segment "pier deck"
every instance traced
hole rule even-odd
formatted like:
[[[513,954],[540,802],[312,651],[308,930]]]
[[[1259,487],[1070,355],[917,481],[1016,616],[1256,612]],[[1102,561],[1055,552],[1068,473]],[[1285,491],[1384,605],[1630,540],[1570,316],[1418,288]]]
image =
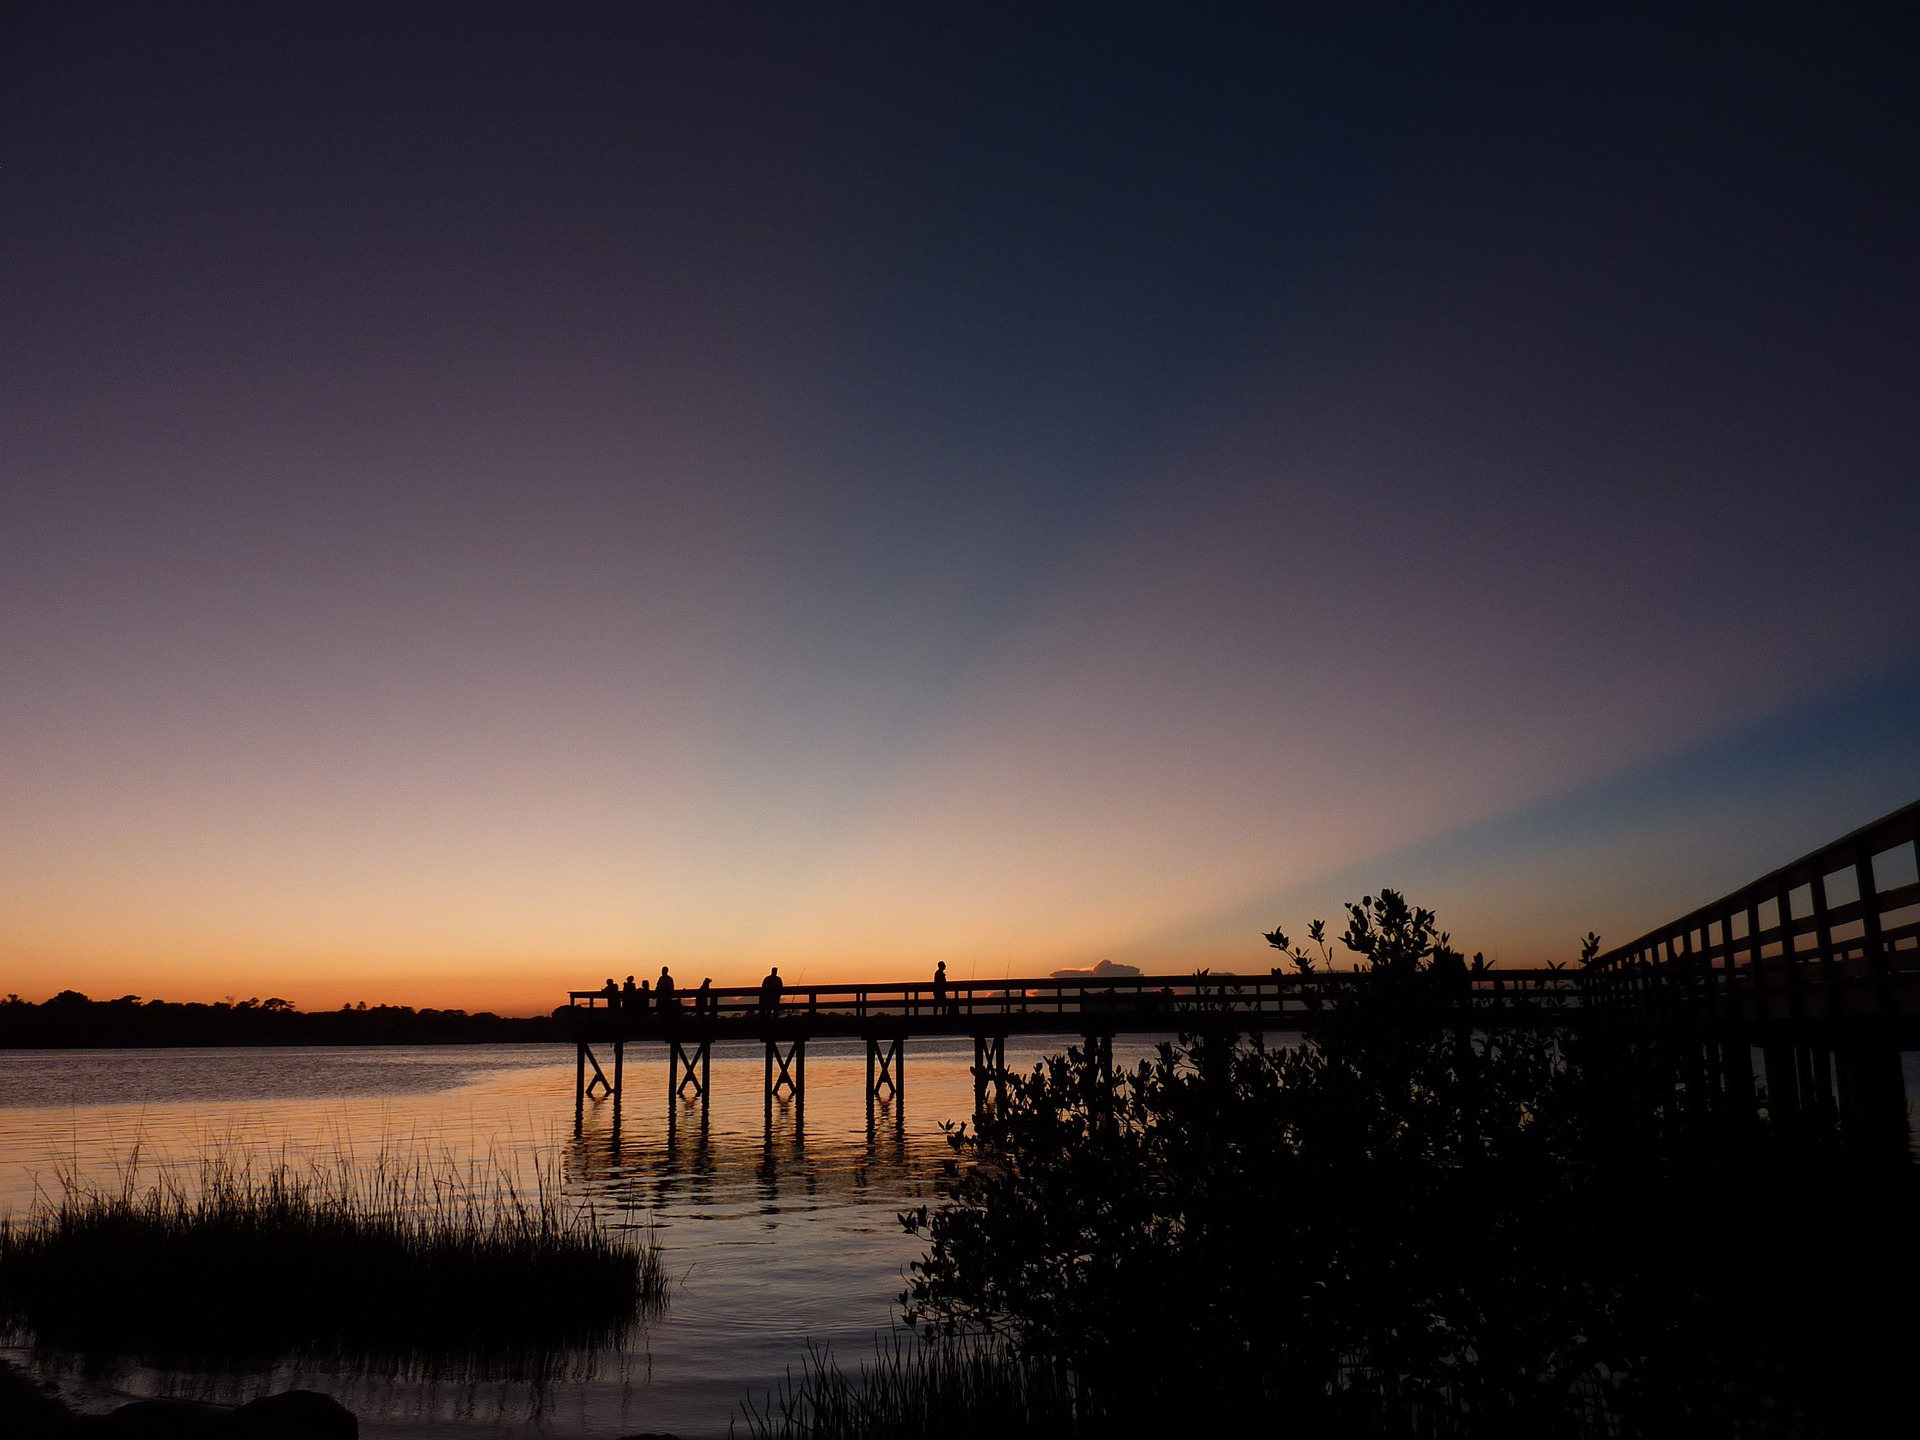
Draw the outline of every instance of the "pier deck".
[[[914,1038],[969,1037],[974,1041],[977,1105],[1004,1080],[1004,1042],[1013,1035],[1077,1035],[1095,1054],[1109,1055],[1114,1035],[1298,1031],[1318,1007],[1353,985],[1352,972],[1252,976],[1199,974],[1122,977],[948,981],[942,990],[932,980],[842,984],[795,984],[768,1008],[757,985],[678,991],[664,1010],[650,994],[642,1005],[606,988],[570,992],[567,1012],[577,1052],[576,1123],[588,1100],[612,1099],[616,1125],[625,1086],[625,1049],[635,1043],[665,1046],[670,1062],[670,1098],[706,1099],[712,1043],[723,1040],[755,1040],[766,1046],[765,1098],[804,1102],[805,1046],[812,1040],[850,1038],[867,1042],[868,1103],[902,1096],[907,1041]],[[1569,969],[1489,970],[1461,977],[1461,1005],[1476,1028],[1538,1024],[1557,1011],[1584,1003],[1577,975]]]

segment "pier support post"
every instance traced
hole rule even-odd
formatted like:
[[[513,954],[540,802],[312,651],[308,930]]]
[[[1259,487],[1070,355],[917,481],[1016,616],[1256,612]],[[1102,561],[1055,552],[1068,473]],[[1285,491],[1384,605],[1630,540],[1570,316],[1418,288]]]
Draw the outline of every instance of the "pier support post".
[[[1112,1032],[1084,1034],[1085,1054],[1090,1062],[1086,1078],[1087,1091],[1086,1098],[1091,1111],[1101,1117],[1103,1124],[1110,1124],[1115,1116],[1112,1107]]]
[[[614,1042],[614,1076],[611,1088],[611,1096],[613,1107],[612,1128],[616,1135],[619,1131],[622,1116],[624,1044],[622,1039],[616,1038]]]
[[[1807,1046],[1807,1063],[1814,1077],[1813,1093],[1817,1095],[1823,1120],[1834,1120],[1839,1115],[1833,1080],[1833,1053],[1825,1043]]]
[[[676,1036],[670,1040],[669,1095],[670,1104],[689,1095],[701,1102],[703,1107],[707,1104],[709,1091],[711,1036],[704,1036],[690,1045]]]
[[[594,1099],[606,1098],[614,1094],[615,1087],[605,1074],[589,1044],[583,1041],[579,1045],[578,1059],[593,1071],[592,1077],[586,1080],[582,1090],[583,1098]]]
[[[766,1097],[769,1103],[781,1097],[782,1091],[797,1104],[804,1104],[804,1084],[805,1036],[795,1036],[783,1051],[778,1039],[769,1035],[766,1041]]]
[[[1110,1081],[1112,1070],[1112,1035],[1108,1033],[1088,1033],[1083,1036],[1084,1052],[1095,1067],[1099,1078],[1103,1081]]]
[[[1005,1082],[1004,1035],[975,1035],[973,1064],[975,1115],[983,1115],[987,1108],[987,1092],[990,1081],[993,1088],[993,1102],[996,1110],[1005,1110]]]
[[[895,1103],[896,1111],[900,1110],[904,1086],[904,1037],[896,1036],[882,1038],[870,1035],[866,1039],[866,1060],[867,1076],[866,1095],[869,1124],[872,1123],[874,1109],[883,1097]]]
[[[1763,1055],[1769,1114],[1778,1123],[1798,1114],[1801,1107],[1800,1082],[1794,1046],[1774,1038],[1764,1045]]]
[[[584,1042],[576,1042],[576,1086],[575,1131],[576,1135],[581,1134],[583,1127],[586,1084],[586,1065],[587,1051]]]
[[[1897,1161],[1906,1157],[1909,1143],[1907,1099],[1897,1036],[1879,1032],[1878,1027],[1861,1026],[1859,1033],[1846,1036],[1834,1050],[1838,1083],[1838,1103],[1843,1136],[1849,1152],[1863,1159]]]
[[[1755,1085],[1749,1037],[1738,1026],[1723,1029],[1719,1041],[1720,1070],[1723,1078],[1723,1096],[1729,1104],[1751,1116],[1755,1099]]]
[[[771,1147],[773,1138],[774,1102],[784,1093],[792,1099],[795,1127],[794,1144],[796,1157],[800,1154],[804,1144],[805,1110],[805,1036],[797,1035],[783,1048],[778,1038],[769,1031],[765,1041],[764,1126],[766,1146]]]

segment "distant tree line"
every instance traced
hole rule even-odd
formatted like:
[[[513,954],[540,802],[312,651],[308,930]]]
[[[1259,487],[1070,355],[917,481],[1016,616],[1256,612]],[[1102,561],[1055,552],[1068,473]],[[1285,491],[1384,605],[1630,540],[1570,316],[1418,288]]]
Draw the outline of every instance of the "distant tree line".
[[[523,1018],[460,1010],[359,1004],[332,1011],[302,1011],[281,997],[209,1003],[147,1000],[131,995],[100,1001],[69,989],[39,1004],[11,994],[0,1002],[0,1048],[196,1047],[200,1046],[440,1044],[556,1041],[565,1038],[563,1023],[557,1015]]]

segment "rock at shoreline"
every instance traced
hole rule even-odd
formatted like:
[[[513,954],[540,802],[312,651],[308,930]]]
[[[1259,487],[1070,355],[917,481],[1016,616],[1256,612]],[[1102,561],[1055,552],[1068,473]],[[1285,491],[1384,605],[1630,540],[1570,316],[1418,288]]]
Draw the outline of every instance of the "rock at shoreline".
[[[246,1422],[261,1440],[278,1440],[282,1435],[288,1440],[358,1440],[358,1418],[333,1397],[312,1390],[294,1389],[259,1398],[238,1408],[236,1417]]]
[[[314,1391],[290,1390],[234,1407],[165,1399],[135,1401],[101,1417],[88,1417],[75,1423],[74,1436],[100,1440],[358,1440],[358,1419],[334,1398]]]
[[[84,1416],[0,1361],[0,1430],[10,1440],[358,1440],[358,1419],[334,1398],[314,1391],[290,1390],[234,1407],[171,1399],[136,1400],[102,1416]]]
[[[0,1359],[0,1433],[8,1437],[36,1437],[53,1434],[56,1427],[64,1427],[71,1418],[70,1411],[56,1396],[4,1361]]]

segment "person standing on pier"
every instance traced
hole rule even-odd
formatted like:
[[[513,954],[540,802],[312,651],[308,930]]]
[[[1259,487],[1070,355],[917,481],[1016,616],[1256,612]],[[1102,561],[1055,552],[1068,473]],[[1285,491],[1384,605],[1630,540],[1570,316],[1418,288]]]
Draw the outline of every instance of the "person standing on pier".
[[[704,977],[697,991],[694,1008],[697,1017],[712,1018],[716,1011],[716,1000],[712,992],[712,983],[710,977]]]
[[[770,974],[763,980],[760,990],[760,1006],[763,1012],[768,1018],[772,1017],[779,1007],[783,985],[776,966],[770,968]]]
[[[636,1015],[644,1013],[644,1007],[639,1004],[640,993],[636,985],[634,976],[630,974],[625,980],[621,994],[621,1007],[624,1012]]]
[[[620,994],[618,986],[613,977],[607,977],[603,989],[606,1006],[610,1014],[618,1011],[620,1003]]]
[[[938,1017],[945,1015],[948,1009],[948,987],[945,961],[940,961],[937,966],[933,981],[933,993],[934,1015]]]
[[[677,1005],[674,982],[667,967],[663,965],[655,990],[656,1004],[663,1021],[670,1017],[677,1010]]]

